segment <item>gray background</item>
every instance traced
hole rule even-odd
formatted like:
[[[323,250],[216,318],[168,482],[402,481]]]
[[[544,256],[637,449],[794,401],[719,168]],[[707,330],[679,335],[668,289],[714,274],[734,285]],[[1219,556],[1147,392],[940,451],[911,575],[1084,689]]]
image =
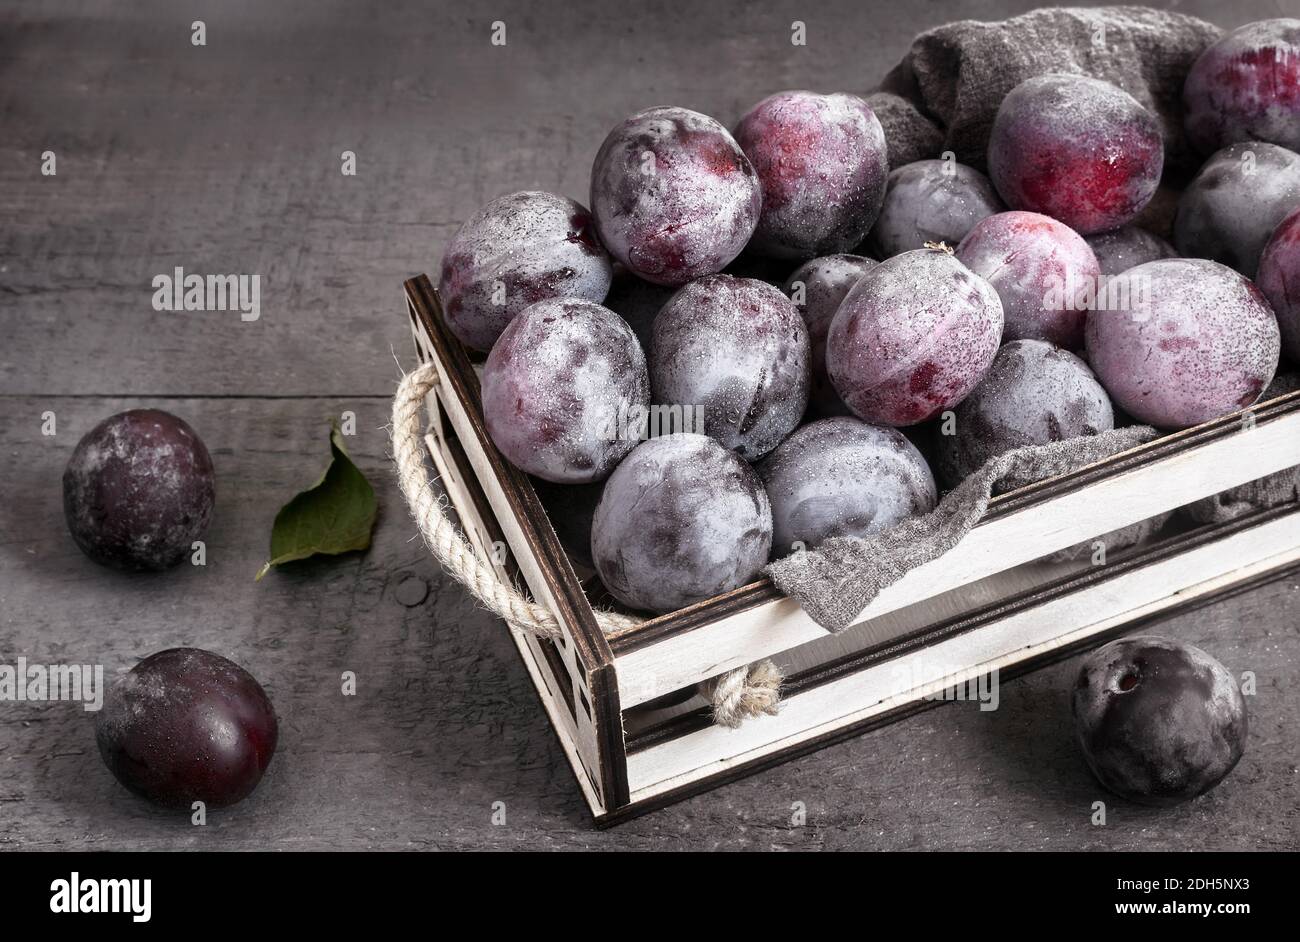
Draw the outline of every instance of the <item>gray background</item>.
[[[1067,664],[1007,685],[993,714],[955,703],[601,834],[596,833],[504,630],[437,570],[414,537],[385,458],[388,402],[402,364],[412,363],[400,287],[409,274],[433,270],[458,221],[495,194],[540,187],[584,199],[591,157],[607,129],[627,113],[654,104],[683,104],[732,123],[756,99],[786,87],[865,91],[904,54],[914,33],[960,17],[995,19],[1033,8],[1034,2],[496,3],[481,12],[467,4],[263,2],[4,4],[0,12],[0,490],[0,662],[101,662],[112,676],[153,651],[182,643],[213,649],[245,665],[267,686],[281,716],[281,748],[256,795],[198,828],[135,800],[113,781],[96,756],[91,715],[70,704],[0,704],[0,846],[40,848],[570,848],[1296,848],[1300,633],[1294,577],[1163,625],[1161,631],[1207,647],[1235,671],[1257,672],[1249,753],[1227,782],[1204,799],[1164,812],[1112,802],[1107,826],[1090,825],[1091,802],[1104,798],[1070,741]],[[220,486],[207,566],[136,578],[101,569],[80,555],[63,527],[59,478],[75,441],[105,415],[142,404],[166,408],[190,420],[213,451]],[[279,504],[316,477],[328,457],[327,422],[347,408],[359,416],[352,450],[381,493],[381,518],[371,552],[302,565],[253,584]],[[179,265],[194,273],[261,273],[263,317],[247,325],[235,314],[154,312],[149,281]],[[1161,3],[1229,25],[1300,11],[1294,1]],[[507,22],[508,46],[489,46],[490,20]],[[807,22],[808,47],[790,46],[791,20]],[[338,676],[355,670],[360,695],[341,697]],[[357,152],[358,176],[340,175],[340,151]],[[190,21],[206,21],[207,47],[190,45]],[[42,151],[57,152],[58,176],[39,175]],[[57,413],[58,435],[39,434],[44,411]],[[807,805],[807,827],[790,826],[792,803]],[[489,823],[494,801],[507,802],[506,826]]]

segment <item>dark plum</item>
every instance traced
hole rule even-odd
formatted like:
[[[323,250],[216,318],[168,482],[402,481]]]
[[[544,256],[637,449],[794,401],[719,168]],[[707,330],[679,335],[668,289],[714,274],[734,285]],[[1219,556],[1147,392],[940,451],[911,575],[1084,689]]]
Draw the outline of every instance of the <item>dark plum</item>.
[[[1243,697],[1232,674],[1221,663],[1197,647],[1176,640],[1152,636],[1139,636],[1111,642],[1084,658],[1071,699],[1077,739],[1089,767],[1104,786],[1123,798],[1147,805],[1171,806],[1206,793],[1226,777],[1245,752],[1249,724]]]
[[[543,299],[568,297],[602,302],[610,286],[612,262],[597,240],[593,220],[587,209],[570,199],[546,192],[527,191],[509,194],[493,200],[464,223],[444,252],[439,287],[448,326],[464,344],[486,353],[511,319],[527,306]]]
[[[928,465],[916,447],[899,430],[868,425],[852,417],[840,416],[813,422],[798,429],[756,467],[771,502],[774,552],[779,556],[791,552],[798,544],[811,549],[830,537],[866,537],[882,531],[910,517],[930,512],[937,502],[936,484]]]
[[[793,303],[774,286],[755,280],[716,274],[699,279],[680,289],[661,310],[655,321],[649,360],[654,403],[702,411],[705,432],[750,461],[767,453],[797,426],[807,406],[811,376],[808,330]]]
[[[863,240],[879,213],[889,171],[884,130],[867,102],[850,94],[819,94],[807,91],[786,91],[767,97],[752,108],[738,123],[734,137],[758,173],[762,191],[762,209],[750,248],[756,252],[780,258],[802,259],[847,251]]]
[[[179,564],[192,550],[192,544],[203,536],[210,521],[215,498],[215,480],[212,460],[204,443],[186,422],[162,410],[140,409],[119,413],[102,421],[79,441],[62,476],[65,518],[73,539],[86,555],[100,564],[126,570],[163,570]]]
[[[1111,231],[1090,235],[1085,238],[1097,261],[1102,278],[1110,277],[1147,262],[1176,257],[1178,252],[1165,240],[1156,235],[1134,225],[1130,225]]]
[[[811,354],[811,378],[810,407],[821,415],[842,415],[850,413],[831,383],[826,368],[826,343],[831,323],[842,300],[856,283],[877,262],[866,257],[848,254],[837,254],[811,260],[799,268],[789,277],[783,289],[792,299],[803,317],[808,329]]]
[[[603,491],[603,482],[584,484],[557,484],[533,476],[532,483],[562,546],[573,562],[590,569],[595,569],[591,554],[591,529],[596,507]]]
[[[631,327],[645,351],[649,350],[652,336],[653,322],[659,311],[673,294],[675,289],[643,280],[620,265],[616,268],[609,292],[604,305],[624,319]]]
[[[1087,360],[1117,406],[1135,418],[1167,431],[1186,428],[1252,405],[1272,379],[1279,362],[1280,339],[1277,321],[1263,295],[1250,281],[1228,267],[1204,259],[1171,259],[1146,263],[1108,279],[1086,324]]]
[[[849,291],[834,318],[827,342],[827,369],[836,390],[854,414],[873,425],[906,426],[923,422],[956,405],[975,387],[993,361],[1004,328],[1002,306],[994,288],[944,249],[925,249],[902,253],[877,264]]]
[[[595,482],[606,477],[641,437],[636,427],[644,420],[649,402],[649,381],[644,354],[629,324],[599,304],[583,300],[552,298],[527,307],[506,327],[489,355],[482,374],[482,406],[486,427],[494,443],[517,468],[550,481],[569,484]]]
[[[772,521],[769,501],[757,474],[739,457],[709,437],[696,434],[673,434],[645,441],[630,453],[607,481],[592,524],[592,554],[597,572],[611,595],[632,608],[663,614],[740,586],[754,579],[767,561],[772,543]]]
[[[1110,83],[1079,75],[1049,74],[1028,79],[1010,91],[999,108],[992,127],[988,153],[989,174],[997,190],[1009,207],[1049,215],[1084,235],[1117,228],[1131,222],[1153,197],[1161,178],[1164,155],[1162,134],[1157,119],[1132,96]]]
[[[262,687],[246,670],[223,657],[198,648],[173,648],[148,656],[114,683],[97,718],[96,737],[101,757],[114,776],[128,789],[159,806],[188,810],[196,800],[210,808],[229,807],[252,793],[272,759],[277,744],[278,726],[273,707]]]
[[[1267,143],[1241,143],[1223,149],[1212,155],[1180,197],[1174,222],[1173,242],[1182,256],[1211,259],[1235,269],[1250,279],[1255,277],[1261,253],[1277,225],[1300,204],[1300,154]]]
[[[1237,29],[1206,49],[1192,66],[1183,88],[1184,128],[1193,145],[1206,155],[1232,143],[1258,141],[1276,144],[1300,151],[1300,19],[1274,19],[1251,23]]]
[[[1005,207],[989,179],[977,170],[952,160],[921,160],[901,166],[890,173],[884,203],[866,243],[868,249],[882,259],[923,247],[928,243],[944,243],[955,247],[976,224],[987,217],[1004,211]]]
[[[757,225],[762,205],[760,185],[753,166],[724,127],[708,116],[681,107],[657,107],[630,116],[610,132],[595,157],[591,181],[591,204],[601,240],[612,255],[640,277],[659,284],[678,286],[703,275],[719,272],[742,251]]]
[[[1275,229],[1262,254],[1257,275],[1257,285],[1269,301],[1279,322],[1283,353],[1295,364],[1300,365],[1300,206]]]
[[[1032,212],[1011,211],[987,217],[975,226],[957,248],[957,258],[972,271],[987,280],[999,294],[1005,318],[1004,340],[1039,339],[1073,350],[1081,349],[1087,309],[1100,277],[1099,265],[1090,247],[1078,233],[1052,218]]]
[[[1062,348],[1040,340],[1018,340],[1003,345],[984,379],[956,409],[953,433],[936,435],[936,469],[946,486],[954,487],[994,457],[1017,448],[1094,434],[1114,428],[1114,412],[1108,396],[1085,362]],[[1014,478],[1004,482],[1012,488],[1028,482]]]

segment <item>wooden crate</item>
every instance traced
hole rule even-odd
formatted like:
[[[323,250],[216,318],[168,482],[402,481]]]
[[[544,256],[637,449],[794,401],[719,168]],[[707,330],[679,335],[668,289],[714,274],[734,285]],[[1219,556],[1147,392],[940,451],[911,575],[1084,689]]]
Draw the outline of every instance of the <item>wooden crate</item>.
[[[1300,507],[1291,504],[1228,523],[1175,532],[1094,565],[1090,558],[1071,563],[1046,560],[1054,552],[1300,463],[1300,392],[1163,438],[1097,464],[996,497],[982,522],[953,550],[881,592],[847,631],[831,636],[764,580],[607,636],[599,629],[581,579],[567,558],[526,475],[509,465],[493,445],[482,421],[478,378],[465,349],[445,327],[436,293],[424,275],[404,285],[420,362],[435,364],[440,382],[428,399],[427,445],[439,478],[479,556],[552,610],[564,628],[558,643],[513,630],[514,641],[599,827],[653,809],[943,702],[944,692],[986,676],[1011,677],[1106,641],[1116,635],[1300,569]],[[787,674],[779,714],[751,719],[736,730],[715,726],[694,685],[762,658],[774,658]]]

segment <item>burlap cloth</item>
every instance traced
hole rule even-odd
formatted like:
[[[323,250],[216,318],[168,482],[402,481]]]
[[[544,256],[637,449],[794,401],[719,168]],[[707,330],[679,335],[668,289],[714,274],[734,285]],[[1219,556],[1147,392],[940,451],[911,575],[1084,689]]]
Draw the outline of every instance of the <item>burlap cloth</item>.
[[[1183,135],[1179,114],[1183,80],[1198,55],[1223,34],[1217,26],[1191,16],[1135,6],[1042,9],[1000,22],[957,21],[918,35],[904,59],[868,98],[886,130],[891,167],[953,151],[958,161],[985,171],[988,139],[995,113],[1006,94],[1025,79],[1050,72],[1082,73],[1122,87],[1161,119],[1166,141],[1166,178],[1181,182],[1200,163]]]

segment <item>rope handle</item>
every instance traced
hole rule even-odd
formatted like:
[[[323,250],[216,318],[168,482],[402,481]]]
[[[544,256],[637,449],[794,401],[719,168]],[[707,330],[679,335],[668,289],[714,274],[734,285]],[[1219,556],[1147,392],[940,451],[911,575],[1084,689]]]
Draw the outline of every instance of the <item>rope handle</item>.
[[[562,635],[562,627],[549,609],[528,599],[484,562],[445,513],[446,497],[435,493],[427,472],[424,454],[422,413],[428,394],[439,384],[437,369],[426,363],[403,377],[394,398],[391,428],[393,453],[401,490],[424,541],[443,567],[489,610],[517,629],[554,640]],[[735,728],[748,717],[776,714],[782,673],[769,659],[728,672],[699,685],[699,690],[711,703],[715,724]],[[643,619],[608,611],[595,611],[597,624],[607,632],[639,625]]]

